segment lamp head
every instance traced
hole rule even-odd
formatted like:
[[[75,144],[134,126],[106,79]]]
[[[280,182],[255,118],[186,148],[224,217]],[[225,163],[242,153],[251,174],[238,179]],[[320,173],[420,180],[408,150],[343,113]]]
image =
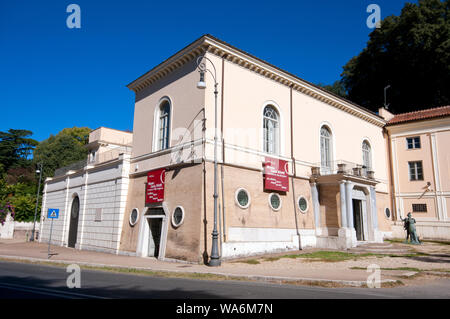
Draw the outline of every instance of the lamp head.
[[[205,89],[206,88],[205,77],[205,72],[202,70],[199,71],[200,75],[200,79],[198,83],[197,84],[197,88],[201,89]]]

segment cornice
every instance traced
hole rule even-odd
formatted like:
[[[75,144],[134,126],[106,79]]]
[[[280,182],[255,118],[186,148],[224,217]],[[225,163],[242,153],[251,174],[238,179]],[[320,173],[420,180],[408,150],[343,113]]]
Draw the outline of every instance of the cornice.
[[[164,77],[178,68],[193,60],[197,57],[206,52],[210,53],[249,70],[295,90],[357,117],[377,126],[381,127],[385,126],[386,122],[382,117],[353,103],[320,88],[315,85],[304,80],[245,52],[209,35],[205,35],[178,52],[136,80],[130,83],[127,87],[136,93]]]
[[[165,76],[189,62],[193,60],[202,54],[207,50],[207,46],[204,42],[204,37],[202,37],[170,57],[137,79],[127,85],[128,88],[136,93],[149,86]]]

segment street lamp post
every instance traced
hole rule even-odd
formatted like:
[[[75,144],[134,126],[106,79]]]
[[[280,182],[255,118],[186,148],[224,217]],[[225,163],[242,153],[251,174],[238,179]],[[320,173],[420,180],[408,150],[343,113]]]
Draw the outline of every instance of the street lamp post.
[[[218,249],[218,241],[217,220],[217,201],[218,197],[217,186],[217,153],[218,139],[217,112],[218,84],[216,80],[216,69],[212,61],[205,56],[199,56],[197,59],[197,66],[200,73],[200,81],[196,84],[199,89],[206,89],[205,76],[205,72],[208,71],[212,76],[214,80],[215,109],[215,124],[214,147],[214,211],[214,225],[212,235],[212,245],[210,261],[208,265],[211,266],[220,266],[221,262]],[[210,70],[206,68],[206,62],[202,62],[202,59],[209,61],[213,67],[214,73]]]
[[[39,181],[37,193],[36,198],[35,212],[34,217],[34,221],[31,238],[30,237],[30,241],[34,241],[35,237],[35,228],[37,215],[38,203],[39,199],[40,187],[42,175],[43,166],[42,163],[39,163],[37,164],[38,168],[35,172],[39,174]]]

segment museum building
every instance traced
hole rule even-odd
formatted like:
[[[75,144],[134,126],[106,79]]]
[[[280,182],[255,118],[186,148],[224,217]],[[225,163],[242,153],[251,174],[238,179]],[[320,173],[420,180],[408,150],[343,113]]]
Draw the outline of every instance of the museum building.
[[[128,85],[135,94],[133,134],[104,128],[93,131],[89,144],[90,156],[80,167],[62,170],[46,181],[42,211],[51,208],[60,208],[60,218],[54,221],[52,241],[64,246],[137,256],[207,263],[210,256],[213,228],[216,223],[220,257],[227,258],[310,247],[347,249],[365,242],[382,242],[383,238],[392,236],[392,194],[391,189],[389,140],[384,117],[359,106],[209,35],[204,35]],[[42,213],[40,241],[48,241],[50,221]],[[218,209],[214,215],[214,193]]]

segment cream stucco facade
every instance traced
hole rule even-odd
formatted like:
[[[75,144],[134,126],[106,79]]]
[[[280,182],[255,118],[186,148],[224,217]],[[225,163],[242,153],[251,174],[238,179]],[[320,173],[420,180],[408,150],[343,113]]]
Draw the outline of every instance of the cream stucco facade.
[[[127,86],[136,93],[133,151],[130,174],[127,215],[135,208],[141,212],[141,224],[130,225],[124,217],[121,250],[144,256],[148,253],[145,249],[150,239],[152,214],[160,205],[161,233],[158,257],[202,261],[207,261],[211,248],[211,237],[213,218],[215,98],[213,77],[206,73],[206,90],[196,88],[199,77],[196,60],[200,55],[208,58],[207,67],[214,71],[218,84],[218,100],[217,119],[219,134],[218,160],[219,164],[218,185],[220,251],[222,258],[307,247],[349,248],[357,245],[359,241],[381,241],[384,235],[390,235],[390,224],[384,220],[384,207],[390,207],[385,134],[382,130],[386,120],[376,114],[359,107],[229,45],[211,36],[204,36]],[[263,164],[267,156],[288,162],[289,190],[284,193],[264,189]],[[145,204],[145,179],[148,172],[160,168],[166,168],[164,203],[154,206]],[[278,116],[277,139],[277,152],[269,153],[264,150],[264,111],[267,106],[273,107]],[[321,161],[320,131],[324,125],[330,130],[332,138],[332,153],[331,170],[324,176],[311,174]],[[161,129],[159,121],[161,105],[170,104],[169,138],[168,147],[161,150],[159,137]],[[361,206],[361,237],[357,238],[353,224],[352,200],[354,193],[359,195]],[[362,146],[365,141],[371,148],[371,177],[364,173],[354,173],[353,168],[363,166]],[[182,226],[175,227],[170,220],[177,206],[183,207],[185,216]],[[236,194],[242,189],[247,193],[249,203],[246,207],[239,204]],[[281,206],[274,210],[269,199],[276,193]],[[307,208],[302,212],[298,203],[300,198],[304,198]],[[343,171],[338,171],[338,164],[345,164]],[[339,184],[345,184],[346,188],[342,192]]]
[[[404,181],[402,170],[396,167],[392,179],[390,163],[399,164],[411,153],[398,151],[402,132],[384,128],[392,115],[381,108],[379,115],[341,98],[209,35],[204,35],[128,85],[135,94],[133,134],[116,132],[104,128],[92,133],[92,141],[87,147],[100,154],[84,168],[47,181],[45,207],[61,205],[63,218],[56,227],[60,244],[67,245],[70,225],[70,209],[76,192],[81,201],[81,222],[76,240],[79,248],[91,248],[96,245],[106,251],[122,254],[209,263],[211,249],[211,237],[214,221],[214,184],[215,118],[217,114],[218,210],[219,254],[225,258],[312,247],[346,249],[367,242],[382,242],[384,238],[402,234],[395,229],[399,208],[409,204],[410,195],[418,192],[418,187]],[[448,210],[448,170],[431,183],[442,193],[428,194],[423,199],[431,207],[447,207],[435,216],[431,213],[423,217],[444,220]],[[102,231],[99,227],[86,231],[90,227],[88,213],[104,206],[98,200],[113,204],[110,221],[105,227],[113,230],[114,238],[93,234]],[[164,168],[163,199],[152,204],[147,201],[148,173]],[[268,158],[282,163],[283,190],[268,187],[265,183]],[[423,157],[433,153],[434,146],[449,140],[448,131],[442,130],[423,141]],[[441,159],[433,159],[424,165],[424,176],[448,165],[448,148],[438,152]],[[196,61],[202,56],[210,72],[205,74],[206,89],[197,88],[200,77]],[[105,188],[102,195],[96,195],[88,181],[101,171]],[[216,107],[213,74],[217,82],[217,112]],[[88,238],[98,239],[91,247]],[[43,219],[43,235],[48,226]],[[101,153],[113,155],[109,159]],[[79,189],[71,189],[76,184]]]

